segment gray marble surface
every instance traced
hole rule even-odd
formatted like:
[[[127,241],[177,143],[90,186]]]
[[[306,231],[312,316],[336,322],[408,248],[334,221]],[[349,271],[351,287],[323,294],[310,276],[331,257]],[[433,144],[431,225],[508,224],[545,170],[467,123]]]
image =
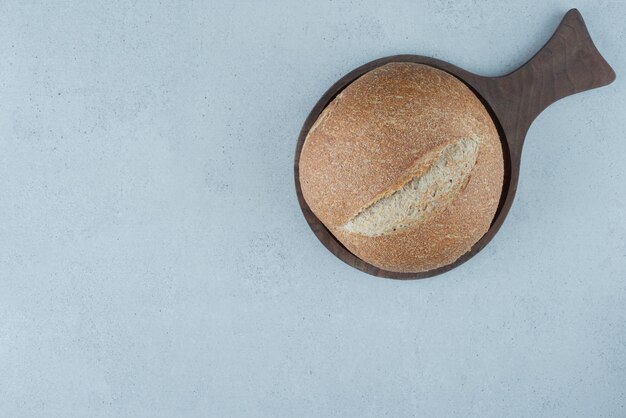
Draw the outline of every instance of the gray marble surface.
[[[487,417],[626,416],[626,23],[626,1],[407,1],[401,2],[51,1],[0,1],[0,354],[0,415],[8,417],[278,417],[478,416]],[[471,261],[443,276],[411,283],[377,279],[350,268],[327,251],[310,232],[295,199],[292,169],[295,141],[305,117],[320,95],[337,79],[355,67],[379,57],[410,52],[437,57],[483,75],[500,75],[525,62],[547,40],[568,8],[578,6],[600,51],[617,72],[618,80],[609,87],[566,98],[542,113],[528,132],[518,194],[507,221],[491,244]]]

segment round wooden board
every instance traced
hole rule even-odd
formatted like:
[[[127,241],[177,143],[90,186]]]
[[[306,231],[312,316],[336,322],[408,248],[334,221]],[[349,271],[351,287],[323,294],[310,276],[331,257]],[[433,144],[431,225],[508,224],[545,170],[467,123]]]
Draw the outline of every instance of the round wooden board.
[[[572,9],[565,16],[552,37],[534,57],[514,72],[500,77],[485,77],[477,75],[445,62],[433,58],[415,55],[401,55],[382,58],[368,63],[350,72],[333,85],[318,101],[308,116],[301,130],[297,143],[294,164],[295,187],[300,207],[311,229],[326,248],[348,265],[375,276],[396,279],[418,279],[431,277],[448,271],[466,262],[486,246],[499,230],[511,206],[517,188],[522,147],[529,126],[539,113],[552,103],[568,95],[610,84],[615,78],[615,73],[597,50],[590,37],[581,15],[576,9]],[[365,73],[390,62],[410,62],[429,65],[447,72],[464,82],[481,100],[490,114],[499,132],[505,161],[505,176],[499,207],[489,230],[470,250],[453,263],[427,272],[403,273],[384,270],[366,262],[348,251],[330,232],[311,210],[302,196],[299,175],[299,160],[303,144],[310,129],[326,106],[348,85]]]

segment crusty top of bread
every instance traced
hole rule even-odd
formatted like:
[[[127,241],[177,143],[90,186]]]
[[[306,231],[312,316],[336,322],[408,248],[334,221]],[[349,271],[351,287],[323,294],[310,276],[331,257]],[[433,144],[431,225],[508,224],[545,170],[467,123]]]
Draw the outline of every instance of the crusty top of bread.
[[[395,271],[424,271],[453,262],[465,252],[487,231],[496,210],[502,188],[503,166],[502,151],[497,131],[488,113],[478,98],[460,81],[448,73],[425,65],[410,63],[391,63],[370,71],[349,85],[326,107],[308,133],[300,157],[300,179],[303,195],[312,211],[346,247],[359,257],[379,267]]]

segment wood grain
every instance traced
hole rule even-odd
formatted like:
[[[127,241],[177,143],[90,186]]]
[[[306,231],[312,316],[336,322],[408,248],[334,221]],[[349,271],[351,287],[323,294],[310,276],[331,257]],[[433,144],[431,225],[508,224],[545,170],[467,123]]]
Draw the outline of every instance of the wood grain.
[[[549,105],[566,96],[610,84],[615,78],[615,73],[598,51],[592,41],[581,15],[575,8],[566,14],[553,35],[540,51],[521,67],[509,74],[498,77],[485,77],[471,73],[448,63],[432,58],[415,55],[401,55],[382,58],[368,63],[350,72],[333,85],[320,99],[309,114],[300,133],[296,148],[294,167],[295,183],[298,200],[304,215],[313,232],[326,248],[343,261],[360,270],[375,276],[396,279],[417,279],[435,276],[458,266],[468,260],[485,247],[499,230],[510,209],[517,189],[522,148],[527,131],[534,119]],[[399,273],[380,269],[360,259],[350,252],[331,234],[310,209],[303,198],[299,178],[299,159],[303,144],[309,130],[325,107],[347,86],[363,74],[391,62],[411,62],[429,65],[448,72],[465,82],[481,100],[491,115],[499,132],[505,156],[505,178],[499,207],[489,230],[470,250],[452,264],[430,271],[419,273]]]

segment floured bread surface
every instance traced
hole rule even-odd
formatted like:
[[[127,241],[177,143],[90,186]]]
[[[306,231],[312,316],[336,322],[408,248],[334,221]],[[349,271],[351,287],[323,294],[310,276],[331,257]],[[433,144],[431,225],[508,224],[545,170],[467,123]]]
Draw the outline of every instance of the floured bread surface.
[[[305,199],[313,212],[348,249],[363,260],[383,269],[401,272],[422,272],[452,263],[471,248],[487,231],[497,208],[502,188],[503,170],[502,150],[495,126],[483,105],[465,85],[453,76],[429,66],[409,63],[392,63],[378,68],[364,75],[350,85],[327,106],[311,129],[304,143],[299,163],[301,188]]]

